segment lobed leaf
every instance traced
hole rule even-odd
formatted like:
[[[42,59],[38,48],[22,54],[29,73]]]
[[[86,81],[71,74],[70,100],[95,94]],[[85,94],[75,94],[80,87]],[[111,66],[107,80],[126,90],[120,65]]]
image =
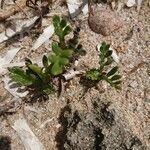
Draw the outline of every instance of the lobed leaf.
[[[34,80],[31,76],[27,75],[24,70],[18,67],[14,67],[12,68],[8,68],[8,69],[10,73],[10,78],[17,83],[22,86],[28,86],[33,84]]]
[[[86,78],[94,81],[95,80],[100,80],[100,74],[99,70],[95,69],[91,69],[90,71],[87,71],[86,76]]]

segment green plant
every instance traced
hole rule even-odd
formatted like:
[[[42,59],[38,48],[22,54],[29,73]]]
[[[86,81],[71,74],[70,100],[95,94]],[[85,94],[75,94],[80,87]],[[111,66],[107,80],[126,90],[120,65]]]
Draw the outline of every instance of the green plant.
[[[65,48],[66,47],[65,36],[69,34],[72,30],[70,26],[67,24],[66,20],[60,18],[59,16],[55,15],[53,18],[53,24],[55,29],[55,33],[59,38],[59,45],[61,48]]]
[[[100,67],[98,69],[94,68],[86,72],[86,76],[85,74],[86,79],[88,79],[94,81],[99,81],[104,80],[110,84],[111,86],[117,88],[115,89],[120,89],[121,79],[121,75],[118,75],[118,66],[113,67],[113,68],[108,71],[106,70],[107,66],[111,65],[114,61],[112,57],[112,50],[110,50],[110,45],[105,43],[106,42],[103,42],[100,48],[99,59],[100,59],[99,62]]]
[[[82,51],[82,47],[78,42],[78,32],[76,35],[74,30],[74,37],[67,42],[66,43],[65,36],[68,35],[72,30],[71,28],[64,19],[62,19],[58,16],[54,16],[53,19],[53,23],[55,31],[55,34],[58,36],[59,40],[58,42],[52,42],[52,51],[48,56],[44,55],[42,59],[42,62],[43,66],[41,67],[36,64],[32,63],[31,59],[26,59],[24,68],[16,67],[8,68],[8,69],[10,73],[10,78],[21,86],[24,86],[34,91],[46,94],[49,94],[55,91],[55,88],[54,79],[58,79],[61,75],[66,69],[67,66],[70,62],[72,57],[76,55],[78,52],[76,51],[84,52]],[[120,88],[121,79],[121,75],[117,75],[118,68],[117,66],[111,69],[110,71],[106,72],[105,70],[106,66],[111,65],[113,62],[112,55],[112,51],[108,49],[110,46],[103,42],[101,47],[100,48],[100,53],[99,55],[100,59],[100,63],[99,61],[100,67],[97,69],[92,69],[86,72],[86,76],[85,74],[86,79],[88,79],[92,81],[96,81],[105,80],[112,86],[118,89]]]
[[[55,33],[59,38],[59,42],[53,42],[52,45],[52,53],[51,53],[47,56],[44,55],[42,59],[43,65],[43,67],[39,67],[37,64],[33,64],[31,60],[27,59],[26,62],[24,69],[23,69],[19,67],[8,68],[8,71],[9,69],[11,79],[17,83],[21,86],[25,86],[30,88],[35,89],[40,92],[44,92],[44,93],[48,94],[54,91],[53,79],[63,73],[64,70],[66,65],[68,65],[72,56],[74,52],[74,49],[68,47],[65,41],[65,36],[71,32],[71,28],[64,19],[60,19],[60,17],[58,16],[54,16],[53,19],[53,24],[55,29]]]

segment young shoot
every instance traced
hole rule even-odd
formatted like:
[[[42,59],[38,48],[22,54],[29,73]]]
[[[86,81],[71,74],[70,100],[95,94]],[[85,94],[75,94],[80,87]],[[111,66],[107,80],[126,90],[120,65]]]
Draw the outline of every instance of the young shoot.
[[[85,74],[86,79],[94,81],[98,81],[98,82],[102,80],[105,80],[107,82],[113,87],[117,89],[120,89],[120,85],[122,81],[121,80],[121,75],[118,75],[118,66],[113,67],[113,68],[108,71],[107,70],[106,68],[111,65],[114,61],[112,57],[112,50],[110,50],[110,45],[105,43],[106,42],[103,42],[100,48],[99,55],[99,67],[98,69],[94,68],[86,72],[86,76]]]

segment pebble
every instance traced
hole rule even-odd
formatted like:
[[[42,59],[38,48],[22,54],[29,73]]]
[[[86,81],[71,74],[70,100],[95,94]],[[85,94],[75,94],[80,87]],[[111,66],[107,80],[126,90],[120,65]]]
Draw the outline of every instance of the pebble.
[[[88,20],[89,25],[92,31],[97,32],[95,33],[101,34],[105,36],[107,36],[111,34],[113,32],[117,30],[123,26],[123,21],[118,17],[120,16],[116,16],[118,15],[108,7],[104,5],[105,6],[101,5],[97,5],[99,6],[96,6],[96,8],[93,8],[93,13],[90,14]]]

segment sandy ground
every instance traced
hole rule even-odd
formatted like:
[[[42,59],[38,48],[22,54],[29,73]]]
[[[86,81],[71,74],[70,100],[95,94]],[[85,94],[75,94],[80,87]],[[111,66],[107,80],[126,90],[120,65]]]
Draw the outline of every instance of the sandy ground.
[[[37,102],[33,104],[23,104],[22,108],[12,115],[2,116],[0,118],[0,136],[10,138],[11,146],[11,150],[25,150],[20,139],[12,127],[13,123],[19,118],[25,118],[32,130],[42,143],[46,150],[67,149],[96,149],[87,146],[86,140],[80,139],[84,135],[88,137],[87,133],[88,128],[82,124],[89,122],[93,122],[93,126],[99,127],[103,134],[104,138],[102,142],[107,146],[102,149],[113,150],[126,150],[118,142],[114,140],[117,146],[112,147],[110,146],[113,141],[108,140],[110,134],[113,140],[118,137],[120,142],[123,139],[130,139],[129,136],[138,138],[140,142],[140,146],[136,146],[136,144],[130,148],[131,150],[140,149],[150,150],[150,146],[150,88],[150,50],[149,52],[150,44],[150,8],[145,0],[138,15],[137,11],[135,7],[122,9],[118,12],[118,16],[124,21],[124,26],[120,29],[109,36],[105,37],[99,34],[94,33],[89,27],[87,21],[87,16],[79,15],[75,22],[80,25],[81,30],[80,35],[80,41],[84,48],[87,52],[86,56],[80,57],[79,62],[78,69],[85,69],[95,67],[98,65],[98,51],[95,49],[97,44],[103,41],[109,42],[116,51],[120,59],[119,67],[123,78],[122,90],[118,92],[105,83],[99,83],[99,90],[92,88],[81,98],[84,88],[80,83],[80,79],[79,76],[68,82],[70,83],[62,97],[58,98],[56,94],[49,96],[49,100],[45,102]],[[37,58],[40,54],[51,51],[50,45],[52,40],[30,54],[29,51],[32,46],[32,44],[37,38],[39,33],[34,34],[31,30],[31,34],[25,36],[21,39],[15,38],[14,40],[6,42],[0,45],[2,53],[12,46],[16,47],[21,46],[23,47],[16,57],[14,61],[22,61],[25,57],[29,57],[33,59]],[[107,128],[107,124],[101,124],[104,118],[98,122],[93,119],[97,113],[92,104],[96,101],[99,105],[100,110],[103,104],[111,103],[110,104],[107,111],[111,112],[114,116],[113,119],[115,123],[112,128]],[[61,117],[67,106],[69,106],[71,110],[69,117],[64,117],[64,120],[70,118],[71,122],[75,122],[73,116],[76,111],[79,113],[80,118],[76,126],[76,132],[72,134],[71,128],[68,124],[65,126]],[[54,14],[68,15],[67,10],[65,6],[62,7],[57,4],[46,19],[43,19],[43,28],[51,23],[51,16]],[[0,101],[3,102],[13,98],[3,87],[3,83],[1,81],[0,88]],[[11,18],[21,18],[25,14],[19,13]],[[129,148],[131,143],[127,140],[123,142],[129,150]],[[24,10],[30,15],[34,14],[28,7]],[[133,34],[130,38],[126,39],[130,32],[133,28]],[[72,148],[68,143],[65,145],[66,140],[72,141]],[[50,120],[47,124],[43,125],[46,120]],[[32,111],[32,107],[38,111],[36,112]],[[121,128],[117,134],[117,127]],[[1,31],[6,28],[2,25]],[[139,65],[138,69],[132,69]],[[59,134],[61,130],[64,134]],[[79,132],[83,130],[83,135]],[[79,141],[78,145],[75,141]],[[80,145],[80,141],[84,142]],[[91,126],[88,131],[90,132]],[[71,23],[74,27],[73,22]],[[6,148],[3,147],[2,150]]]

